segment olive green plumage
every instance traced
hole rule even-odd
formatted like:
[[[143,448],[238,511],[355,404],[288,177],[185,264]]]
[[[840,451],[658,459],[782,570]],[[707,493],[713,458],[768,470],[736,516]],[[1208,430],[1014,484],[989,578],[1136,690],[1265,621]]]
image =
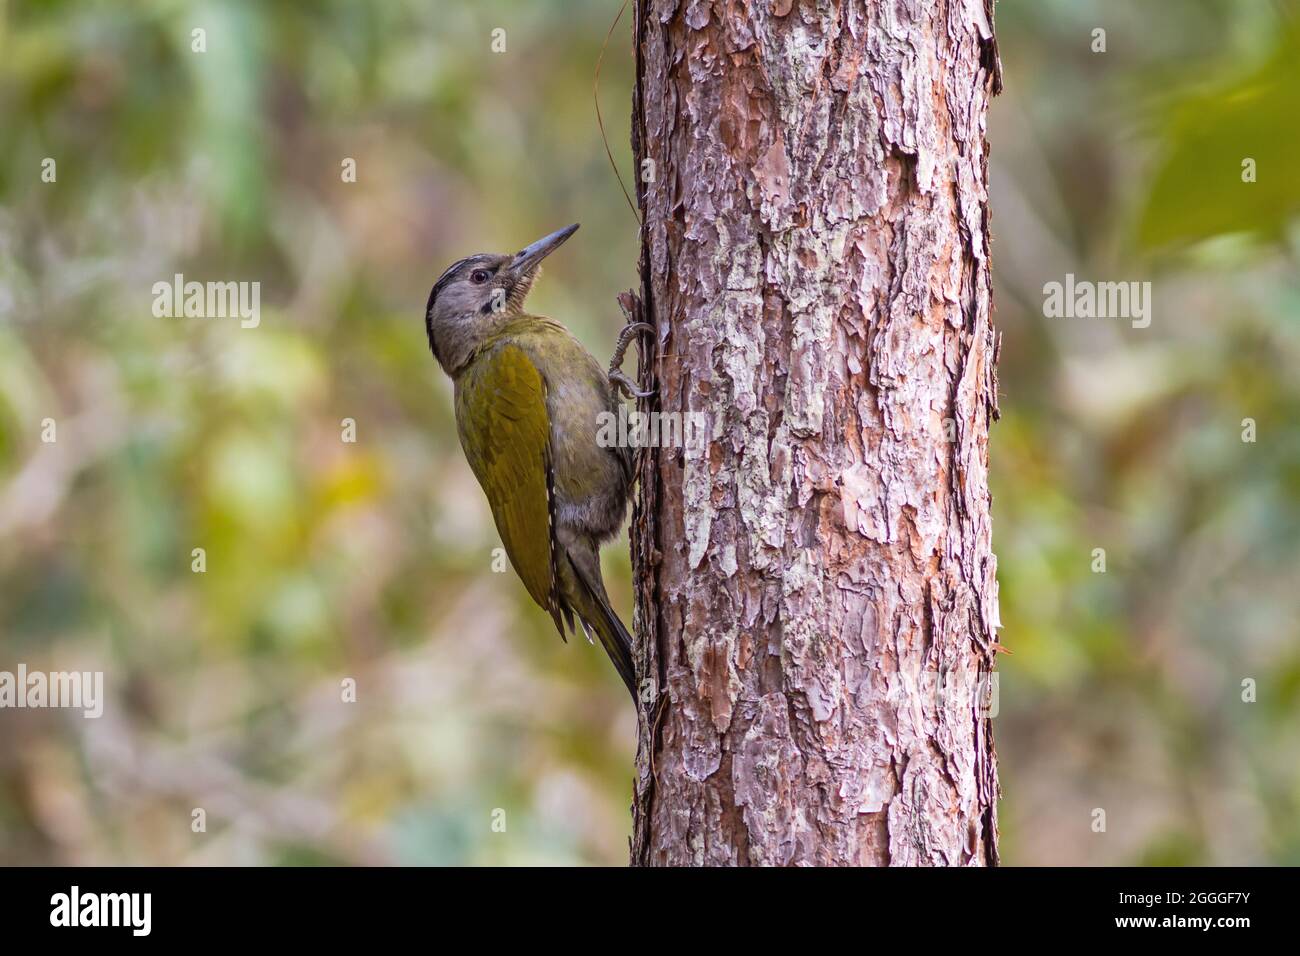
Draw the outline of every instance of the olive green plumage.
[[[431,294],[425,320],[432,352],[454,383],[457,430],[467,459],[488,500],[506,553],[533,600],[550,614],[562,638],[576,616],[587,635],[599,639],[631,693],[636,696],[631,637],[611,607],[600,575],[599,544],[616,534],[625,516],[631,479],[631,458],[627,449],[603,447],[596,441],[602,411],[616,413],[618,400],[607,374],[585,348],[559,323],[521,311],[543,256],[557,248],[577,227],[555,233],[512,256],[483,254],[458,261],[442,275]]]

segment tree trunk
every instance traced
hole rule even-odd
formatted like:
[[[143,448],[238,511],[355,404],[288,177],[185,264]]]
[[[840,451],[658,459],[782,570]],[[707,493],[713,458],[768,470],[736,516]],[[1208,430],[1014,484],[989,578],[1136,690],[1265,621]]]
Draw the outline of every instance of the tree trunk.
[[[642,309],[657,331],[642,378],[658,390],[642,411],[703,413],[709,431],[701,447],[651,449],[642,455],[632,541],[643,696],[632,862],[645,865],[956,865],[997,863],[997,783],[990,717],[984,706],[999,627],[996,564],[990,545],[987,433],[996,411],[997,340],[991,326],[985,112],[1000,83],[990,0],[779,0],[718,4],[694,0],[638,0],[634,19],[638,77],[632,121],[642,219]]]

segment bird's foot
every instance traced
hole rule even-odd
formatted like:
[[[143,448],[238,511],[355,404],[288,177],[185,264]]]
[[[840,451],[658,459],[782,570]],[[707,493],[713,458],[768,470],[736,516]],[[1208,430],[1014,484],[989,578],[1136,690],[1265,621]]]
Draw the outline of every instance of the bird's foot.
[[[619,295],[620,306],[626,318],[626,324],[619,335],[609,369],[608,378],[616,393],[620,392],[628,397],[643,398],[653,396],[654,390],[642,391],[621,369],[627,348],[637,335],[644,333],[654,333],[654,327],[648,323],[639,320],[640,303],[631,291]]]
[[[608,374],[608,378],[611,385],[615,390],[630,398],[646,398],[655,394],[654,390],[640,390],[621,370],[614,368]]]
[[[608,379],[616,392],[621,392],[628,397],[643,398],[653,396],[654,390],[640,390],[621,369],[627,348],[635,336],[643,332],[654,332],[654,327],[644,322],[631,322],[623,328],[618,338],[608,373]]]
[[[620,366],[627,348],[636,335],[642,332],[654,333],[654,327],[645,321],[630,322],[620,331],[611,365],[615,367]]]

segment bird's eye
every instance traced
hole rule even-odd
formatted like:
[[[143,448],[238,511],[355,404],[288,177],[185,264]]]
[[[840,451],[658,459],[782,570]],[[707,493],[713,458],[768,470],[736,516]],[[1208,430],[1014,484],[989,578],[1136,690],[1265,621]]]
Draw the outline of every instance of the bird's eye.
[[[486,270],[479,269],[472,272],[470,276],[471,281],[475,284],[481,284],[485,283],[491,278],[491,274]]]

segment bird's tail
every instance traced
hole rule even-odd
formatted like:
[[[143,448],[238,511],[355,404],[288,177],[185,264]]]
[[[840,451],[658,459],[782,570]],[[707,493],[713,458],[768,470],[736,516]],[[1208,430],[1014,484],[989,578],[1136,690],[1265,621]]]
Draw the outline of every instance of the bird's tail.
[[[624,682],[634,701],[637,699],[635,668],[633,660],[633,642],[630,634],[610,605],[598,572],[594,580],[578,563],[570,559],[580,594],[576,595],[575,608],[589,634],[594,631]]]
[[[635,670],[632,653],[632,637],[617,615],[606,603],[600,601],[601,616],[593,625],[603,646],[624,682],[635,703],[637,696]]]

